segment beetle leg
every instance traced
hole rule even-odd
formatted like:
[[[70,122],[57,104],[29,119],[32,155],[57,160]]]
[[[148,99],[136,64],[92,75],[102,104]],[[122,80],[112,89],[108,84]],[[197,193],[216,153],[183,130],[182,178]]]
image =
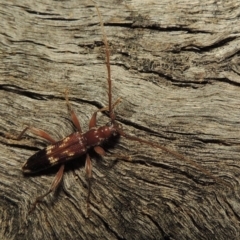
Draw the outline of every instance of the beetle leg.
[[[91,181],[90,181],[92,177],[92,164],[89,154],[87,154],[86,160],[85,164],[86,176],[88,183],[88,189],[87,204],[87,215],[89,215],[90,211],[90,199],[91,185]]]
[[[15,140],[20,140],[26,131],[29,130],[35,135],[39,137],[43,138],[52,143],[53,143],[57,142],[46,132],[40,129],[28,126],[16,137],[12,136],[8,135],[10,134],[5,134],[7,135],[5,136]]]
[[[42,199],[52,192],[56,190],[60,184],[63,178],[64,168],[66,166],[62,165],[61,166],[54,178],[50,187],[48,191],[44,194],[36,198],[36,200],[34,201],[32,205],[33,205],[29,212],[30,213],[35,209],[37,204],[42,201]]]
[[[72,121],[74,125],[80,133],[82,132],[79,120],[78,120],[77,116],[72,108],[68,98],[68,89],[66,89],[65,93],[65,97],[68,110],[70,113]]]

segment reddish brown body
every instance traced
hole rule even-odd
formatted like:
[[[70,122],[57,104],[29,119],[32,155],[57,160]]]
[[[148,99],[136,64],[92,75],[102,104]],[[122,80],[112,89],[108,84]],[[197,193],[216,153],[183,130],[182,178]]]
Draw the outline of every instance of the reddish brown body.
[[[46,148],[39,151],[30,157],[23,166],[22,169],[24,173],[31,173],[41,171],[52,166],[63,163],[70,160],[81,156],[85,154],[92,147],[100,145],[105,141],[106,141],[112,136],[117,134],[117,127],[113,124],[108,124],[108,126],[96,127],[91,128],[91,129],[83,134],[80,132],[75,132],[63,139],[46,147]]]

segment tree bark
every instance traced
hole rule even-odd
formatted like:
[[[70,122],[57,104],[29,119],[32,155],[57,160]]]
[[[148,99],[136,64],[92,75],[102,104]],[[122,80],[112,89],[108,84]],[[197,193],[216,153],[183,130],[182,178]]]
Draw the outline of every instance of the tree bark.
[[[74,131],[66,106],[64,91],[69,88],[69,99],[81,123],[82,130],[87,131],[89,120],[94,111],[108,105],[107,75],[104,46],[96,9],[92,1],[65,1],[5,1],[0,2],[0,52],[0,94],[1,100],[0,137],[1,157],[0,180],[0,233],[1,239],[216,239],[238,239],[240,230],[239,183],[240,169],[238,165],[240,145],[240,100],[239,96],[240,78],[239,58],[240,44],[240,22],[239,18],[240,4],[238,0],[226,1],[110,1],[98,0],[110,49],[113,103],[118,97],[123,100],[116,108],[117,119],[126,133],[166,147],[175,151],[189,159],[182,159],[158,148],[122,137],[106,148],[107,155],[101,158],[92,153],[93,177],[91,182],[90,215],[87,216],[87,203],[88,186],[84,170],[85,156],[67,163],[63,181],[57,192],[46,197],[31,214],[27,214],[35,198],[47,191],[58,169],[54,167],[35,175],[26,176],[22,174],[21,167],[30,156],[47,145],[47,141],[37,138],[29,132],[19,141],[7,138],[8,134],[18,135],[27,124],[47,131],[54,139],[59,140]],[[98,114],[98,126],[109,123],[108,114]],[[123,157],[116,159],[116,155],[131,156],[130,162]]]

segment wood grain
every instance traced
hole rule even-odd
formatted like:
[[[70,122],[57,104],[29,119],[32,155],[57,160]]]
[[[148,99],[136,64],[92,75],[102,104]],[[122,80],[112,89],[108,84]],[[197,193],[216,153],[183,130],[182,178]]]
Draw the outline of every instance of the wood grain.
[[[92,2],[75,0],[63,1],[42,0],[38,1],[4,1],[0,2],[0,113],[0,143],[1,155],[0,180],[0,239],[226,239],[238,239],[240,230],[239,223],[240,216],[239,197],[240,107],[239,89],[240,85],[240,34],[240,1],[139,1],[98,1],[111,51],[111,70],[113,82],[113,98],[122,97],[122,102],[117,108],[117,118],[127,133],[168,147],[191,159],[196,164],[190,164],[156,148],[121,138],[103,159],[93,158],[93,176],[91,192],[91,216],[87,217],[86,201],[88,190],[84,167],[84,157],[68,164],[62,185],[56,193],[47,197],[32,214],[27,214],[35,197],[46,192],[58,168],[32,176],[23,176],[21,166],[32,154],[46,146],[46,142],[28,133],[21,141],[14,141],[6,138],[5,133],[18,135],[26,123],[45,130],[58,140],[71,133],[73,129],[67,110],[63,92],[68,88],[70,92],[69,98],[80,120],[82,128],[87,130],[89,119],[95,110],[107,105],[107,92],[105,54],[96,10]],[[198,164],[231,187],[219,183],[199,169]],[[132,162],[117,160],[110,153],[132,156]],[[98,122],[101,126],[109,121],[108,116],[99,114]]]

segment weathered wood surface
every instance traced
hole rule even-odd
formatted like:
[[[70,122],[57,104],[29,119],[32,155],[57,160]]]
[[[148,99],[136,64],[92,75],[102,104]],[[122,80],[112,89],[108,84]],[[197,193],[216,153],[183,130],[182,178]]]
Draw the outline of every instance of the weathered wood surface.
[[[46,145],[45,141],[37,139],[29,133],[19,142],[6,139],[5,133],[18,134],[27,123],[47,131],[58,140],[72,132],[72,125],[69,119],[63,94],[65,89],[69,88],[71,101],[85,131],[92,113],[98,108],[107,105],[106,71],[104,49],[96,8],[89,1],[4,1],[0,2],[0,72],[0,142],[1,146],[0,189],[0,239],[229,239],[239,239],[240,199],[239,193],[240,127],[240,70],[239,66],[240,38],[240,2],[236,0],[228,1],[110,1],[98,1],[111,51],[111,61],[114,99],[120,96],[123,100],[117,109],[118,119],[128,133],[169,147],[183,154],[212,173],[216,177],[225,181],[230,187],[217,183],[194,165],[180,160],[160,150],[122,138],[110,152],[132,156],[132,162],[116,161],[109,156],[102,159],[93,160],[93,174],[90,219],[86,215],[87,183],[85,177],[84,158],[69,164],[63,183],[58,192],[47,197],[30,216],[27,213],[34,198],[47,190],[57,169],[29,177],[23,176],[21,166],[32,154]],[[99,124],[105,124],[109,119],[102,115],[99,119]]]

